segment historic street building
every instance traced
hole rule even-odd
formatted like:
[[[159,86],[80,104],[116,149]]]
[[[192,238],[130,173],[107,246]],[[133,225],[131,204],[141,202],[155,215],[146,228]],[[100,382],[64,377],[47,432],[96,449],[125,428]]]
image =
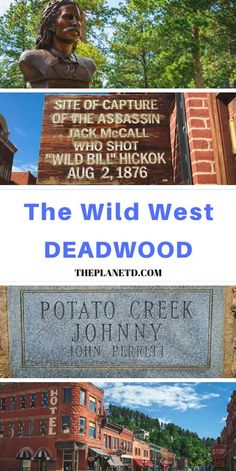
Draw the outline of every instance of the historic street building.
[[[0,185],[9,185],[11,182],[11,177],[14,155],[17,149],[14,145],[9,139],[9,133],[7,123],[4,117],[0,113]]]
[[[0,391],[0,471],[7,471],[105,471],[109,469],[144,471],[159,470],[175,470],[175,458],[173,454],[146,441],[135,438],[133,432],[121,426],[109,422],[104,406],[104,391],[91,383],[46,383],[10,383],[2,385]],[[155,463],[151,460],[155,453]]]
[[[227,407],[227,413],[226,424],[221,434],[220,444],[225,445],[226,452],[225,461],[225,469],[228,471],[236,471],[236,391],[233,391],[233,393]]]

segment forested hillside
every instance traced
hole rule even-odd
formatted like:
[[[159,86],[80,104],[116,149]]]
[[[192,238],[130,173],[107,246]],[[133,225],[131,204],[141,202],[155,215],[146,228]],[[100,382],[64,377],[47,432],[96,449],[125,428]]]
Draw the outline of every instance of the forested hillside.
[[[132,430],[142,428],[150,432],[150,441],[175,453],[177,457],[188,457],[190,467],[210,463],[211,459],[209,453],[214,440],[210,438],[199,438],[197,434],[187,430],[185,430],[173,423],[161,424],[158,418],[152,418],[138,411],[130,409],[126,407],[120,407],[110,404],[108,414],[110,421],[124,426]]]

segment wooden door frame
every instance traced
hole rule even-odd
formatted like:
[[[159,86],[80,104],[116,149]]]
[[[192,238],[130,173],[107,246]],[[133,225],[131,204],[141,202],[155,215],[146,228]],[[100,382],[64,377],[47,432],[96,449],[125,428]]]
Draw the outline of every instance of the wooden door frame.
[[[207,96],[209,105],[211,126],[212,132],[213,148],[215,159],[217,182],[217,184],[226,185],[232,185],[236,184],[236,160],[232,152],[231,137],[227,119],[228,113],[228,103],[236,97],[236,93],[232,92],[224,93],[223,92],[213,93],[208,92]]]

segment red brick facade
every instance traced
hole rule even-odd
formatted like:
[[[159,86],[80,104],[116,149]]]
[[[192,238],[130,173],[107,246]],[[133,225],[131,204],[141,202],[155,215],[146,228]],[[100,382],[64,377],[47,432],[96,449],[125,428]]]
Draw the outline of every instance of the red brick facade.
[[[78,456],[80,470],[88,469],[88,457],[89,447],[101,448],[100,430],[103,411],[103,392],[90,383],[39,383],[24,383],[20,384],[9,384],[1,387],[0,404],[0,471],[20,470],[21,460],[16,459],[17,454],[25,448],[29,449],[33,458],[41,448],[48,453],[49,459],[44,462],[44,468],[40,466],[42,460],[35,459],[31,461],[31,471],[45,469],[58,471],[63,469],[63,455],[67,449],[71,453],[71,443],[75,443],[79,451]],[[84,428],[81,433],[80,420],[82,416],[86,419]],[[83,393],[85,391],[85,405],[81,404]],[[11,424],[13,424],[13,436],[9,436]],[[66,401],[66,393],[70,393],[70,400]],[[46,405],[42,405],[44,400]],[[23,423],[23,432],[21,429]]]
[[[185,93],[185,103],[186,117],[188,128],[188,136],[192,175],[193,184],[217,184],[217,179],[214,158],[212,128],[210,118],[210,110],[207,93]]]
[[[173,175],[173,184],[180,184],[189,183],[196,184],[236,184],[236,152],[234,144],[236,137],[233,132],[235,125],[232,125],[236,118],[236,104],[235,93],[227,94],[220,93],[216,94],[201,92],[189,92],[184,94],[181,110],[184,123],[179,125],[177,117],[177,103],[170,117],[170,133],[172,153]],[[183,148],[180,143],[181,137],[180,129],[182,125],[183,130],[182,135],[182,140],[186,140],[185,144],[186,158],[189,162],[189,180],[184,179],[184,169]]]
[[[227,414],[226,425],[222,431],[221,436],[220,443],[226,446],[225,470],[230,471],[236,471],[236,391],[234,391],[232,395],[231,399],[227,407]]]
[[[104,395],[103,391],[91,383],[46,383],[9,383],[1,386],[0,391],[0,471],[106,471],[115,468],[124,471],[144,471],[171,470],[175,469],[174,455],[166,450],[158,454],[153,463],[149,452],[152,447],[160,448],[146,441],[135,438],[133,432],[121,426],[109,422],[104,407]]]
[[[31,172],[27,171],[25,172],[12,172],[11,177],[11,182],[12,184],[21,185],[35,185],[36,183],[36,178]]]

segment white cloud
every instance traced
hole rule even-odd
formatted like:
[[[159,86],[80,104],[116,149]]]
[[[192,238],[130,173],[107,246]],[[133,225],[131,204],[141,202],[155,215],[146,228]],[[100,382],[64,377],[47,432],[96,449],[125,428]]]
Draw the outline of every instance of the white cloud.
[[[189,409],[200,409],[206,407],[206,401],[214,397],[218,397],[219,394],[210,393],[208,394],[200,394],[195,390],[194,385],[185,384],[183,385],[176,384],[164,385],[166,384],[145,386],[138,384],[127,384],[119,383],[112,385],[107,384],[105,393],[107,402],[112,402],[119,403],[120,405],[134,408],[155,406],[156,407],[167,407],[182,411],[186,411]]]
[[[1,0],[0,7],[0,15],[4,14],[8,8],[12,0]]]
[[[221,420],[221,422],[225,422],[227,418],[228,417],[222,417]]]

